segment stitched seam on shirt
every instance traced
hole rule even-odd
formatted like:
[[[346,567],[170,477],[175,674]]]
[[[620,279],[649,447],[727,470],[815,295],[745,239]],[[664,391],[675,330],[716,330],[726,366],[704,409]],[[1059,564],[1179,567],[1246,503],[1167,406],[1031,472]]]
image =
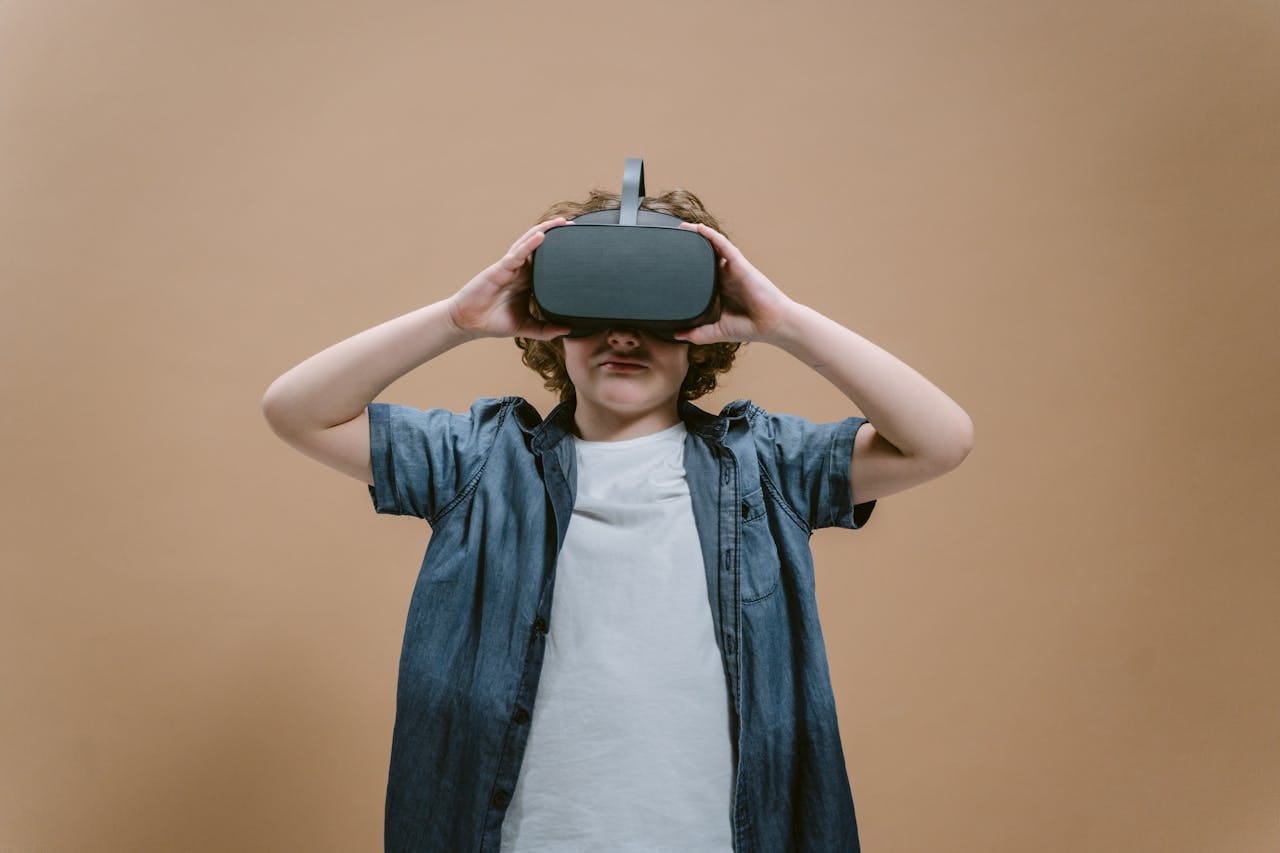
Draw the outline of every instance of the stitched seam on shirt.
[[[393,414],[389,406],[384,409],[381,418],[384,422],[382,433],[384,437],[383,442],[382,465],[386,473],[386,488],[389,489],[392,502],[398,514],[405,515],[410,514],[401,503],[396,482],[396,469],[393,461],[392,444],[391,436],[395,435],[392,422]]]
[[[846,515],[852,518],[853,514],[852,491],[852,454],[857,432],[866,420],[851,416],[843,420],[829,448],[830,459],[829,470],[829,490],[835,501],[842,505],[848,501],[848,512],[837,512],[835,507],[830,508],[827,520],[828,526],[836,526]],[[849,440],[849,460],[846,466],[843,457],[843,452],[837,455],[837,450],[842,448],[841,432],[849,427],[853,427]]]
[[[812,530],[795,509],[791,506],[766,470],[762,468],[760,473],[762,482],[767,490],[782,508],[787,516],[803,531],[807,534],[811,534]]]
[[[794,507],[787,500],[768,473],[768,468],[764,464],[757,451],[758,464],[761,481],[788,515],[807,535],[811,535],[812,529]],[[754,427],[754,423],[758,415],[764,411],[753,403],[748,414],[748,427]]]
[[[504,398],[504,403],[499,411],[498,422],[494,430],[494,439],[483,455],[482,461],[476,472],[468,481],[454,498],[428,522],[433,527],[457,506],[468,498],[475,490],[486,468],[490,457],[496,444],[506,418],[513,406],[512,397]]]

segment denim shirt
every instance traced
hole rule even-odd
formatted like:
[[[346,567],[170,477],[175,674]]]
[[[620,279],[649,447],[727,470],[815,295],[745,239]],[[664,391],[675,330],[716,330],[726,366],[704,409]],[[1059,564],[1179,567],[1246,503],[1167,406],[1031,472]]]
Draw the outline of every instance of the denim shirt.
[[[572,398],[556,406],[545,419],[522,397],[480,398],[463,413],[379,403],[368,404],[373,483],[368,489],[376,512],[421,517],[433,528],[409,605],[400,663],[385,812],[386,853],[499,853],[502,822],[514,788],[530,729],[549,625],[557,556],[571,518],[576,484]],[[819,425],[794,415],[770,414],[746,399],[727,404],[718,417],[682,400],[677,409],[688,430],[683,456],[706,575],[708,599],[730,699],[730,736],[735,765],[731,820],[735,853],[844,853],[861,849],[817,608],[809,537],[817,527],[863,527],[876,502],[852,505],[850,469],[854,436],[865,417]]]

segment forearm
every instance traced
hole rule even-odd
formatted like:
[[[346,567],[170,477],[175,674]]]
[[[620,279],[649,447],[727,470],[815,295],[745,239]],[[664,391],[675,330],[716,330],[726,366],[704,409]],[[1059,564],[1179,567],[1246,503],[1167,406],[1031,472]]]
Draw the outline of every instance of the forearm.
[[[277,433],[328,428],[355,418],[388,386],[401,376],[459,344],[472,339],[451,322],[447,300],[441,300],[385,322],[337,343],[303,361],[276,379],[268,388],[263,399],[263,412]]]
[[[828,380],[850,399],[875,428],[876,432],[906,455],[934,458],[945,461],[964,457],[973,444],[973,424],[967,413],[954,401],[914,369],[880,347],[813,309],[799,303],[792,303],[787,319],[771,342],[807,364]]]

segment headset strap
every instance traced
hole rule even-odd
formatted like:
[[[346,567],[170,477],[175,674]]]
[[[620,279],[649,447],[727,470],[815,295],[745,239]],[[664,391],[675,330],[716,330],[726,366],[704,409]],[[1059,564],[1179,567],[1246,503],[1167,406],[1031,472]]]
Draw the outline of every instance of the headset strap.
[[[645,195],[643,158],[627,158],[625,162],[619,221],[620,225],[636,225],[641,200]]]

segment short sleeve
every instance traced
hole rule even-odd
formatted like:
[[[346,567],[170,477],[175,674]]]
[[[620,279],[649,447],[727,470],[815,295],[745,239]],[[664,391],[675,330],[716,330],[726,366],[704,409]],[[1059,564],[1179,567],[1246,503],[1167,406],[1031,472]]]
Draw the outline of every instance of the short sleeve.
[[[373,483],[368,489],[375,511],[384,514],[417,516],[431,523],[450,508],[480,471],[494,444],[506,411],[506,400],[487,398],[475,401],[467,412],[457,413],[444,409],[422,410],[407,406],[373,402],[368,405],[369,437]]]
[[[854,440],[857,430],[870,421],[862,417],[849,417],[838,422],[816,423],[799,416],[762,412],[753,427],[762,464],[794,511],[813,529],[836,526],[851,529],[861,528],[870,518],[876,502],[872,500],[854,506],[852,502],[852,482],[850,478]]]

